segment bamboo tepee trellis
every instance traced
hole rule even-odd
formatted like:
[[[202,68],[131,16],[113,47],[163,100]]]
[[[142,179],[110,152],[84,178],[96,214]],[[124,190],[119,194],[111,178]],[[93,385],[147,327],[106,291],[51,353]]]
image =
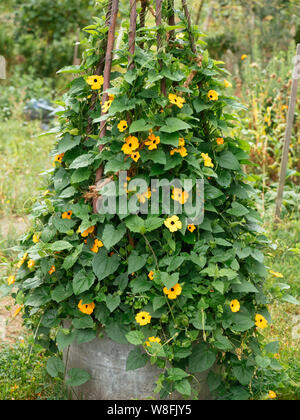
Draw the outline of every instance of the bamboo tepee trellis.
[[[168,13],[167,24],[173,27],[175,24],[175,15],[174,0],[155,0],[155,11],[153,8],[150,0],[129,0],[130,12],[130,25],[128,39],[128,50],[129,54],[128,61],[128,70],[134,69],[134,56],[137,43],[136,37],[137,23],[139,23],[139,27],[144,27],[146,22],[146,16],[148,12],[154,16],[157,28],[161,27],[163,23],[163,15],[162,11],[163,5],[167,5]],[[109,28],[106,36],[103,40],[100,49],[102,53],[99,58],[95,73],[97,75],[103,75],[104,79],[102,102],[103,106],[108,99],[108,95],[107,91],[110,86],[110,79],[116,35],[117,23],[119,11],[119,0],[108,0],[106,19],[105,25]],[[191,51],[197,58],[197,47],[195,38],[193,34],[190,14],[186,0],[181,0],[182,10],[186,19]],[[107,123],[103,118],[100,124],[99,138],[105,137],[107,128]],[[162,31],[157,30],[157,48],[159,52],[163,45]],[[175,40],[175,31],[171,29],[166,34],[166,41],[171,42]],[[97,170],[95,179],[96,183],[103,177],[103,164]],[[166,80],[163,78],[161,82],[161,93],[166,96]],[[91,103],[91,109],[94,109],[98,94],[94,94]],[[92,119],[89,119],[87,131],[88,135],[92,130]],[[139,17],[137,11],[137,3],[140,1],[141,5]],[[188,84],[195,75],[191,74],[187,82]],[[94,198],[94,210],[96,204],[97,198]],[[143,41],[138,45],[143,49]],[[103,150],[103,145],[99,145],[99,150]],[[164,63],[160,62],[161,69]],[[106,112],[102,111],[102,117]]]

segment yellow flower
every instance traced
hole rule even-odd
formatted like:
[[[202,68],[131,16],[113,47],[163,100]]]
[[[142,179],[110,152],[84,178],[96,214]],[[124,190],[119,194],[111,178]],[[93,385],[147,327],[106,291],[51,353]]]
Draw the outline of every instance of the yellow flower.
[[[81,312],[85,314],[90,315],[92,314],[95,308],[95,306],[94,302],[87,304],[83,304],[82,302],[84,301],[80,300],[78,307]]]
[[[23,265],[26,260],[28,256],[28,253],[25,253],[20,261],[18,262],[17,267],[19,268]]]
[[[152,271],[150,271],[148,275],[148,278],[151,280],[155,279],[154,278],[154,272]]]
[[[213,165],[211,158],[207,155],[209,154],[202,153],[201,156],[204,160],[204,164],[207,168],[208,167],[214,168],[214,163]]]
[[[180,221],[178,216],[175,215],[169,218],[164,221],[165,226],[171,231],[169,232],[175,232],[181,229],[182,227],[182,222]]]
[[[55,162],[61,163],[64,156],[64,153],[62,153],[60,154],[55,156],[54,163],[55,165]]]
[[[185,146],[185,139],[183,138],[179,138],[179,146],[180,148]]]
[[[255,317],[255,323],[257,327],[261,329],[265,329],[268,325],[268,322],[267,321],[262,315],[258,314]]]
[[[155,136],[153,133],[149,135],[148,139],[149,140],[145,142],[145,145],[149,147],[148,148],[149,150],[153,150],[157,149],[157,146],[160,142],[160,138],[159,136]]]
[[[124,132],[128,127],[127,121],[123,120],[118,124],[118,128],[120,132]]]
[[[182,287],[177,283],[176,285],[169,289],[166,288],[166,286],[163,290],[163,291],[168,297],[168,299],[173,300],[177,298],[181,293],[182,291]]]
[[[232,83],[225,79],[224,80],[224,84],[226,88],[231,88],[232,87]]]
[[[208,93],[208,98],[213,101],[217,101],[219,96],[217,92],[213,90],[210,90]]]
[[[196,228],[194,224],[191,224],[187,226],[187,228],[192,234]]]
[[[268,396],[270,399],[274,399],[277,398],[277,395],[274,391],[270,390],[268,394]]]
[[[92,90],[99,90],[103,84],[104,83],[104,79],[103,76],[93,75],[91,76],[89,76],[86,80],[86,82],[90,85]]]
[[[39,235],[35,234],[34,233],[32,240],[34,243],[38,243],[39,241]]]
[[[19,314],[22,309],[22,306],[19,306],[15,311],[13,315],[13,317],[15,317]]]
[[[241,60],[243,61],[249,56],[245,54],[244,54],[241,56]]]
[[[32,260],[29,260],[27,264],[28,268],[34,268],[35,265],[35,261],[31,259]]]
[[[282,274],[278,272],[272,271],[274,270],[269,270],[270,274],[271,274],[275,277],[278,278],[282,278],[284,277],[283,274]]]
[[[107,113],[110,108],[113,101],[111,100],[109,100],[105,102],[102,106],[102,108],[101,108],[103,113]]]
[[[176,153],[179,153],[183,158],[187,156],[188,155],[187,150],[185,147],[181,147],[179,148],[175,148],[170,151],[170,155],[172,156]]]
[[[138,152],[136,152],[132,154],[131,157],[136,163],[140,158],[140,153]]]
[[[147,199],[151,198],[151,191],[149,187],[148,190],[145,192],[141,194],[137,194],[138,200],[141,203],[145,203]]]
[[[139,312],[136,316],[135,318],[136,322],[142,326],[144,326],[151,322],[151,317],[149,313],[147,312]]]
[[[147,342],[146,340],[146,344],[149,348],[150,346],[152,345],[150,344],[155,342],[159,344],[161,343],[161,339],[157,337],[156,337],[152,336],[154,337],[149,337]]]
[[[56,271],[56,269],[54,265],[53,264],[48,272],[50,276],[51,275]]]
[[[70,220],[72,215],[72,211],[66,211],[68,212],[64,212],[62,215],[62,219],[68,219]]]
[[[138,149],[139,147],[139,142],[136,136],[129,136],[125,139],[125,143],[122,147],[121,149],[125,155],[132,155],[134,151]]]
[[[115,95],[113,94],[109,94],[109,101],[113,102],[115,98]]]
[[[88,237],[88,235],[94,233],[95,227],[96,226],[92,226],[90,227],[83,232],[81,234],[82,237]]]
[[[8,277],[7,282],[8,285],[12,285],[14,284],[16,279],[14,275],[12,275]]]
[[[185,102],[186,102],[185,99],[174,94],[169,94],[168,98],[169,98],[170,103],[177,105],[180,109],[184,106]]]
[[[181,204],[185,204],[189,197],[189,196],[188,192],[182,191],[182,190],[178,188],[174,188],[172,196],[172,199],[175,201],[177,201]]]
[[[217,138],[216,142],[217,142],[218,145],[223,145],[224,143],[224,139],[222,138]]]
[[[240,304],[238,300],[232,300],[230,304],[231,311],[234,313],[239,312],[240,310]]]

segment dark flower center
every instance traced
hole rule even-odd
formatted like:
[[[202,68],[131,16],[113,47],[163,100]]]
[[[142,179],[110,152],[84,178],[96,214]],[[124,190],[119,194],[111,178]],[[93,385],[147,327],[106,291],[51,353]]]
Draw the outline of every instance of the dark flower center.
[[[171,225],[174,225],[176,223],[173,221],[172,220]]]
[[[97,79],[94,79],[94,82],[97,83]]]
[[[173,288],[170,289],[173,293],[175,289]]]

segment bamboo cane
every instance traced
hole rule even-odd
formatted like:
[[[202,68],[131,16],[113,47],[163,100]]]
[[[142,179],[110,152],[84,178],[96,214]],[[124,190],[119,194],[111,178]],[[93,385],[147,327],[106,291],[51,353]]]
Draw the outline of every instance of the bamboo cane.
[[[297,70],[300,64],[300,44],[297,44],[297,51],[296,56],[295,69],[293,75],[293,80],[290,99],[286,129],[284,143],[282,158],[280,176],[277,198],[276,203],[275,218],[275,222],[280,221],[281,208],[285,183],[289,152],[292,129],[294,121],[295,109],[297,95],[298,81],[298,77]]]

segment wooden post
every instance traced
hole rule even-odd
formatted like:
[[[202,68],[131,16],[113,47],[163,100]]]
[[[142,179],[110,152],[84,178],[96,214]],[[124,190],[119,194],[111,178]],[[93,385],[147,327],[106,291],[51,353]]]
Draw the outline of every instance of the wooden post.
[[[2,56],[0,56],[0,79],[6,79],[6,61],[4,57]]]
[[[297,51],[296,56],[295,69],[293,75],[293,80],[290,99],[286,129],[284,143],[282,158],[280,175],[278,191],[276,203],[275,218],[275,222],[280,221],[281,208],[285,183],[287,167],[289,154],[289,150],[291,137],[294,120],[296,100],[297,96],[298,80],[299,76],[297,73],[298,68],[300,65],[300,44],[297,44]]]
[[[186,0],[182,0],[182,5],[184,12],[186,18],[188,23],[188,29],[190,42],[192,50],[194,54],[197,54],[197,48],[196,44],[192,31],[192,26],[191,19]]]
[[[106,92],[110,85],[110,78],[115,38],[117,19],[119,8],[119,0],[112,0],[111,16],[110,20],[110,24],[107,41],[107,47],[105,59],[105,64],[103,76],[104,77],[103,92],[102,106],[108,99],[108,93]],[[100,126],[100,130],[99,137],[102,138],[106,135],[106,121],[101,121]],[[103,174],[103,165],[102,163],[96,172],[96,183],[102,178]],[[96,207],[98,198],[96,197],[93,201],[93,207],[95,214],[97,210]],[[99,145],[99,151],[102,151],[103,145]],[[105,114],[102,110],[101,115],[102,116]]]
[[[136,33],[137,13],[136,0],[130,0],[130,20],[129,41],[129,70],[132,70],[134,67],[134,57],[135,49]]]

